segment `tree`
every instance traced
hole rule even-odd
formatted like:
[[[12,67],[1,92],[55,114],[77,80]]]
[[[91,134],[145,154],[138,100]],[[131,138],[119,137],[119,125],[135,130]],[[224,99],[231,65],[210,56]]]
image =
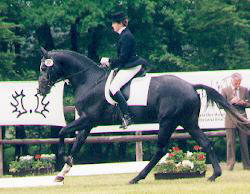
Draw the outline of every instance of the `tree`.
[[[236,39],[233,45],[227,53],[230,55],[226,56],[226,62],[228,65],[229,69],[245,69],[250,68],[250,57],[249,46],[247,42],[243,39]]]
[[[17,36],[14,34],[13,29],[18,27],[18,26],[12,23],[7,22],[3,21],[6,19],[4,17],[0,17],[0,67],[1,65],[0,72],[0,78],[1,80],[5,80],[13,76],[13,75],[16,76],[13,66],[15,65],[15,53],[14,44],[21,41],[21,39]]]
[[[146,37],[143,37],[140,43],[143,43],[144,52],[147,53],[148,59],[151,60],[154,65],[150,69],[157,72],[162,71],[181,71],[196,70],[198,69],[194,66],[183,57],[183,45],[186,45],[185,41],[186,33],[184,27],[186,14],[190,6],[190,3],[186,1],[143,1],[145,4],[141,3],[138,9],[142,12],[148,13],[146,14],[138,14],[143,17],[137,23],[142,24],[139,28],[140,35],[145,33]],[[146,43],[149,46],[145,46]]]
[[[202,0],[200,1],[195,1],[195,6],[187,18],[187,22],[186,26],[188,35],[188,38],[190,38],[189,44],[193,50],[193,52],[190,58],[191,63],[199,65],[201,70],[222,69],[227,69],[229,64],[226,64],[226,56],[230,55],[231,50],[226,48],[230,48],[241,35],[244,28],[242,28],[245,22],[237,14],[235,5],[231,5],[226,3],[222,0],[208,1],[210,0]]]

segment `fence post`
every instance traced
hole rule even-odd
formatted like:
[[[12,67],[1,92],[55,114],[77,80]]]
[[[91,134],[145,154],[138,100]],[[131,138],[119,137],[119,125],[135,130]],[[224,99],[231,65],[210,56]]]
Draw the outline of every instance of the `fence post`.
[[[3,174],[3,144],[0,144],[0,176],[4,175]],[[0,139],[2,139],[2,128],[0,125]]]
[[[136,142],[136,161],[143,161],[143,155],[142,142]],[[136,132],[136,135],[142,135],[142,132],[141,131],[139,132],[140,131]]]

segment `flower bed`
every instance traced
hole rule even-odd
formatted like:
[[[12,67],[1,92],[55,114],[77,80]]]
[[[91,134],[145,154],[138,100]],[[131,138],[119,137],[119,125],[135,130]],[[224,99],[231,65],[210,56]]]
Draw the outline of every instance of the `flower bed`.
[[[55,156],[54,154],[38,154],[34,156],[30,156],[30,155],[20,157],[18,160],[12,161],[9,165],[9,172],[14,176],[36,175],[47,174],[54,172]]]
[[[169,151],[159,162],[156,166],[155,169],[156,173],[155,174],[155,178],[158,179],[163,179],[164,177],[169,179],[178,178],[184,178],[201,177],[205,177],[206,167],[205,160],[206,162],[206,156],[204,152],[201,152],[201,147],[197,146],[194,146],[194,152],[189,152],[185,153],[180,149],[178,147],[174,147],[171,149]]]

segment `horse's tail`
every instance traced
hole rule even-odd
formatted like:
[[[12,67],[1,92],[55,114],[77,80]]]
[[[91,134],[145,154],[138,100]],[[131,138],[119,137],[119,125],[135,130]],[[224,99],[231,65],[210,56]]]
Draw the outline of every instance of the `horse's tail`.
[[[225,111],[229,116],[231,120],[235,123],[238,128],[243,130],[247,133],[250,134],[250,121],[236,110],[230,103],[228,103],[226,99],[216,90],[208,86],[201,84],[195,84],[197,85],[193,85],[193,87],[195,90],[202,89],[206,91],[207,95],[207,102],[216,103],[216,104],[219,108],[223,108]]]

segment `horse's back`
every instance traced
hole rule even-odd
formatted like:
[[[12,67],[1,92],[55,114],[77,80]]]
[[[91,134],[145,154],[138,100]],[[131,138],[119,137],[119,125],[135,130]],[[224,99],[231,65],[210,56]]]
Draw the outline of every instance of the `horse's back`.
[[[196,91],[194,90],[193,85],[186,81],[180,78],[173,75],[161,75],[163,76],[152,77],[150,86],[150,90],[155,93],[156,92],[161,95],[166,95],[167,93],[170,97],[172,94],[175,98],[176,94],[182,98],[191,98],[197,95]]]
[[[186,112],[186,110],[190,110],[191,111],[186,114],[192,114],[192,111],[193,107],[200,107],[200,100],[197,93],[194,89],[192,85],[188,82],[182,79],[172,75],[161,75],[163,76],[152,77],[149,90],[148,99],[148,103],[149,107],[154,107],[158,109],[159,110],[155,110],[159,113],[168,114],[178,115],[179,113]]]

